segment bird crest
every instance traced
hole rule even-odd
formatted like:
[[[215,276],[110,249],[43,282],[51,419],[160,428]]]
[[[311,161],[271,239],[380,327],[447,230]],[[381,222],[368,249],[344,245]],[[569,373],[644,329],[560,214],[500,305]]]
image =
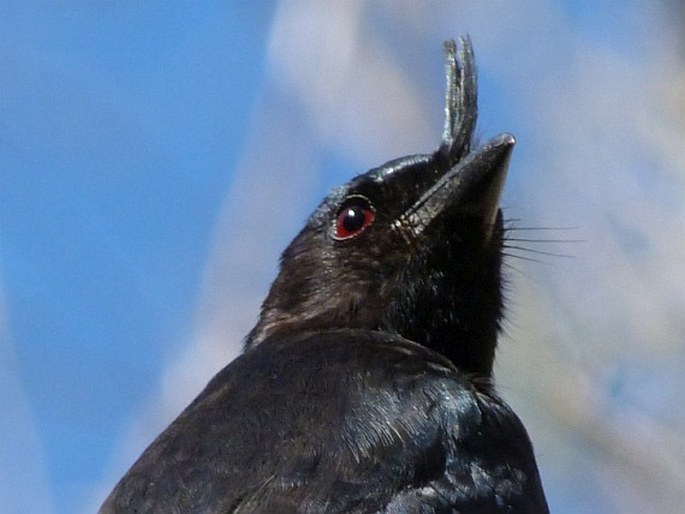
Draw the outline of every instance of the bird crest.
[[[442,139],[438,152],[450,167],[456,164],[461,158],[469,153],[477,120],[477,75],[473,50],[469,36],[459,37],[459,45],[454,39],[445,41],[444,46],[446,83],[445,102],[445,118]]]

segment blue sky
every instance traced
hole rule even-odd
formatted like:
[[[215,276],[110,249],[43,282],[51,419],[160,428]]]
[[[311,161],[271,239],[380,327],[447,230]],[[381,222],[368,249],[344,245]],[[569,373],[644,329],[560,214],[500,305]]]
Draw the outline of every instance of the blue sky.
[[[77,512],[84,495],[98,482],[128,415],[157,384],[163,357],[190,333],[199,283],[219,205],[228,186],[263,73],[264,52],[272,5],[264,3],[250,7],[210,1],[197,6],[173,7],[160,3],[126,8],[112,4],[50,6],[4,5],[0,30],[11,43],[0,50],[0,113],[0,260],[9,336],[14,344],[12,372],[19,379],[35,423],[56,512]]]
[[[685,282],[676,265],[685,248],[668,233],[683,233],[683,154],[676,149],[683,126],[670,112],[683,101],[669,85],[682,79],[682,61],[668,10],[638,3],[527,1],[513,7],[505,2],[435,2],[426,10],[408,2],[338,2],[325,6],[300,0],[291,2],[0,3],[0,249],[0,397],[6,410],[0,427],[0,507],[3,512],[91,512],[138,453],[234,353],[256,317],[258,304],[275,272],[279,253],[329,187],[398,155],[430,150],[438,141],[442,120],[442,40],[468,31],[472,35],[481,73],[481,135],[512,130],[519,140],[504,201],[509,211],[531,226],[577,227],[554,237],[587,240],[571,248],[574,263],[559,258],[539,267],[518,261],[508,339],[500,355],[503,393],[521,412],[542,455],[540,465],[555,512],[633,512],[664,491],[645,488],[622,503],[613,491],[629,490],[652,469],[624,472],[645,454],[681,455],[685,420],[668,406],[682,399],[683,327],[678,314]],[[677,447],[639,445],[630,437],[610,437],[617,425]],[[577,402],[553,395],[563,378],[578,395]],[[602,424],[587,424],[594,412],[603,412]],[[675,478],[684,471],[676,464],[668,468]],[[531,361],[550,372],[538,375]]]

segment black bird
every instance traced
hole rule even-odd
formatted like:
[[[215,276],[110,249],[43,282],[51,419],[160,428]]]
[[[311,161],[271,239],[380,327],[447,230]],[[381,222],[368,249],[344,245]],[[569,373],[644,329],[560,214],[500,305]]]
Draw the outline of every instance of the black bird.
[[[476,74],[470,40],[445,43],[447,67],[446,118],[442,142],[434,154],[403,157],[375,168],[331,192],[283,254],[280,271],[262,307],[261,318],[246,338],[245,351],[213,378],[196,400],[152,443],[113,490],[100,513],[431,513],[548,512],[531,444],[520,419],[492,390],[492,367],[503,308],[501,267],[504,227],[498,204],[514,142],[513,135],[501,134],[478,148],[474,142],[477,108]]]

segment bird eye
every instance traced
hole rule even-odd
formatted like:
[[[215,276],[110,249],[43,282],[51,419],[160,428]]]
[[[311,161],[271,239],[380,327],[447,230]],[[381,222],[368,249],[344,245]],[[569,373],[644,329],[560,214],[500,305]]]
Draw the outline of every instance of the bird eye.
[[[345,240],[358,235],[374,221],[375,215],[374,211],[369,202],[366,198],[359,196],[354,196],[347,199],[338,213],[335,222],[332,233],[333,238],[339,240]]]

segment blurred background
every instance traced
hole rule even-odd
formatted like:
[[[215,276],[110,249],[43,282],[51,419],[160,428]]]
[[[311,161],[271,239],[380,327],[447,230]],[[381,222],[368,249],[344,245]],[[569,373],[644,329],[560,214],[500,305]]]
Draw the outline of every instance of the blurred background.
[[[0,511],[4,513],[93,513],[114,484],[147,445],[239,350],[277,268],[278,255],[329,188],[394,157],[433,150],[440,140],[443,118],[443,39],[469,33],[473,40],[480,73],[480,137],[511,131],[518,138],[503,202],[505,215],[520,229],[511,236],[547,241],[520,245],[554,255],[515,250],[508,261],[509,314],[498,357],[497,382],[501,394],[515,407],[531,434],[551,509],[555,513],[682,512],[685,501],[685,129],[685,11],[680,1],[543,0],[414,2],[406,0],[203,2],[0,2],[0,469]]]

